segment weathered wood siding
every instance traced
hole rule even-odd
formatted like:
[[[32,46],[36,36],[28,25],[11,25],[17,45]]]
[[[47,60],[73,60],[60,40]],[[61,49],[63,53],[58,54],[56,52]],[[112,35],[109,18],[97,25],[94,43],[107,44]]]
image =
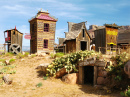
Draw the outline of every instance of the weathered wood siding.
[[[22,49],[22,44],[23,34],[14,29],[12,30],[11,31],[11,44],[19,44],[21,47]]]
[[[37,24],[36,20],[34,20],[30,22],[30,33],[31,37],[30,44],[30,52],[32,53],[36,53],[37,51]]]
[[[50,53],[54,51],[54,46],[55,36],[56,22],[54,21],[45,20],[39,19],[35,19],[31,21],[30,22],[30,30],[31,38],[30,47],[31,53],[42,52],[48,52]],[[44,25],[45,23],[49,24],[49,30],[48,32],[44,32]],[[44,48],[44,40],[48,40],[48,48]],[[42,12],[41,14],[43,14]],[[32,31],[33,30],[35,31]]]
[[[99,29],[94,31],[95,35],[95,50],[98,51],[99,51],[99,47],[106,47],[106,32],[105,28],[103,29]],[[105,53],[105,49],[102,49],[103,53]]]
[[[85,50],[90,50],[90,38],[87,33],[87,30],[85,28],[85,36],[83,38],[83,30],[82,30],[76,39],[76,51],[80,51],[81,49],[81,41],[83,41],[87,43],[87,48],[86,46],[87,49]]]
[[[95,43],[96,51],[99,51],[99,47],[103,47],[105,48],[101,48],[101,52],[104,53],[108,52],[106,51],[110,51],[110,49],[109,49],[111,46],[112,44],[114,49],[115,48],[117,47],[117,42],[118,28],[110,27],[104,27],[106,28],[96,30],[94,31],[95,33]],[[109,48],[107,48],[107,49],[104,47],[110,47]]]
[[[73,40],[67,40],[66,43],[66,53],[71,53],[76,52],[76,40],[75,39]]]
[[[53,52],[54,50],[54,46],[55,36],[56,22],[50,21],[41,20],[37,20],[37,51],[40,52]],[[44,32],[44,23],[48,23],[49,25],[49,32]],[[44,39],[47,39],[48,41],[48,48],[45,48],[43,47],[44,43],[44,41],[43,43]]]

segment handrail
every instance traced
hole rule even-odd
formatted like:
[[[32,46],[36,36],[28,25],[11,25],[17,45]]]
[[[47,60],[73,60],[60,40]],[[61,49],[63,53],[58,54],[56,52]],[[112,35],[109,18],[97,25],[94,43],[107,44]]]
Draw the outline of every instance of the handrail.
[[[99,49],[99,53],[101,53],[101,48],[103,48],[107,50],[109,49],[111,54],[112,50],[118,50],[120,55],[120,49],[122,48],[117,48],[105,47],[98,47]]]

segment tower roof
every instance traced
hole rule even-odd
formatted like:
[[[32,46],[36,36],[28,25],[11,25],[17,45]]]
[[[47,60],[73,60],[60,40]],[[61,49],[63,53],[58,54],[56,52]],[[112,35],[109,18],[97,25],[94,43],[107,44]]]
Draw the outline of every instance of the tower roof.
[[[39,19],[43,20],[54,21],[56,22],[58,19],[57,20],[54,16],[50,16],[47,9],[47,11],[42,11],[42,9],[39,11],[38,11],[37,15],[33,17],[29,20],[29,22],[35,19]]]

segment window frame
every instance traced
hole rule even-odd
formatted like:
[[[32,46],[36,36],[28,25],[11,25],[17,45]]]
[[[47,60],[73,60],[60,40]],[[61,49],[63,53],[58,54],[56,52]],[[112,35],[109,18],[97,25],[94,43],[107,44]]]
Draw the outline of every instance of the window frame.
[[[48,47],[48,39],[44,39],[43,42],[43,48],[47,49]]]
[[[49,23],[44,23],[44,32],[49,32]]]

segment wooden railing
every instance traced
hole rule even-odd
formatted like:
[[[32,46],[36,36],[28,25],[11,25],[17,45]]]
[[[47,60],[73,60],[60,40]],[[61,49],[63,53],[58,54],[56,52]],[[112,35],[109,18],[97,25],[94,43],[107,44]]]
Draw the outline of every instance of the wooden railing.
[[[6,53],[6,45],[8,44],[0,44],[0,52]]]
[[[103,52],[103,51],[107,54],[111,55],[115,53],[113,52],[116,52],[116,54],[120,54],[121,50],[121,48],[117,48],[105,47],[99,47],[99,53]],[[101,49],[102,49],[102,50],[101,51]]]

